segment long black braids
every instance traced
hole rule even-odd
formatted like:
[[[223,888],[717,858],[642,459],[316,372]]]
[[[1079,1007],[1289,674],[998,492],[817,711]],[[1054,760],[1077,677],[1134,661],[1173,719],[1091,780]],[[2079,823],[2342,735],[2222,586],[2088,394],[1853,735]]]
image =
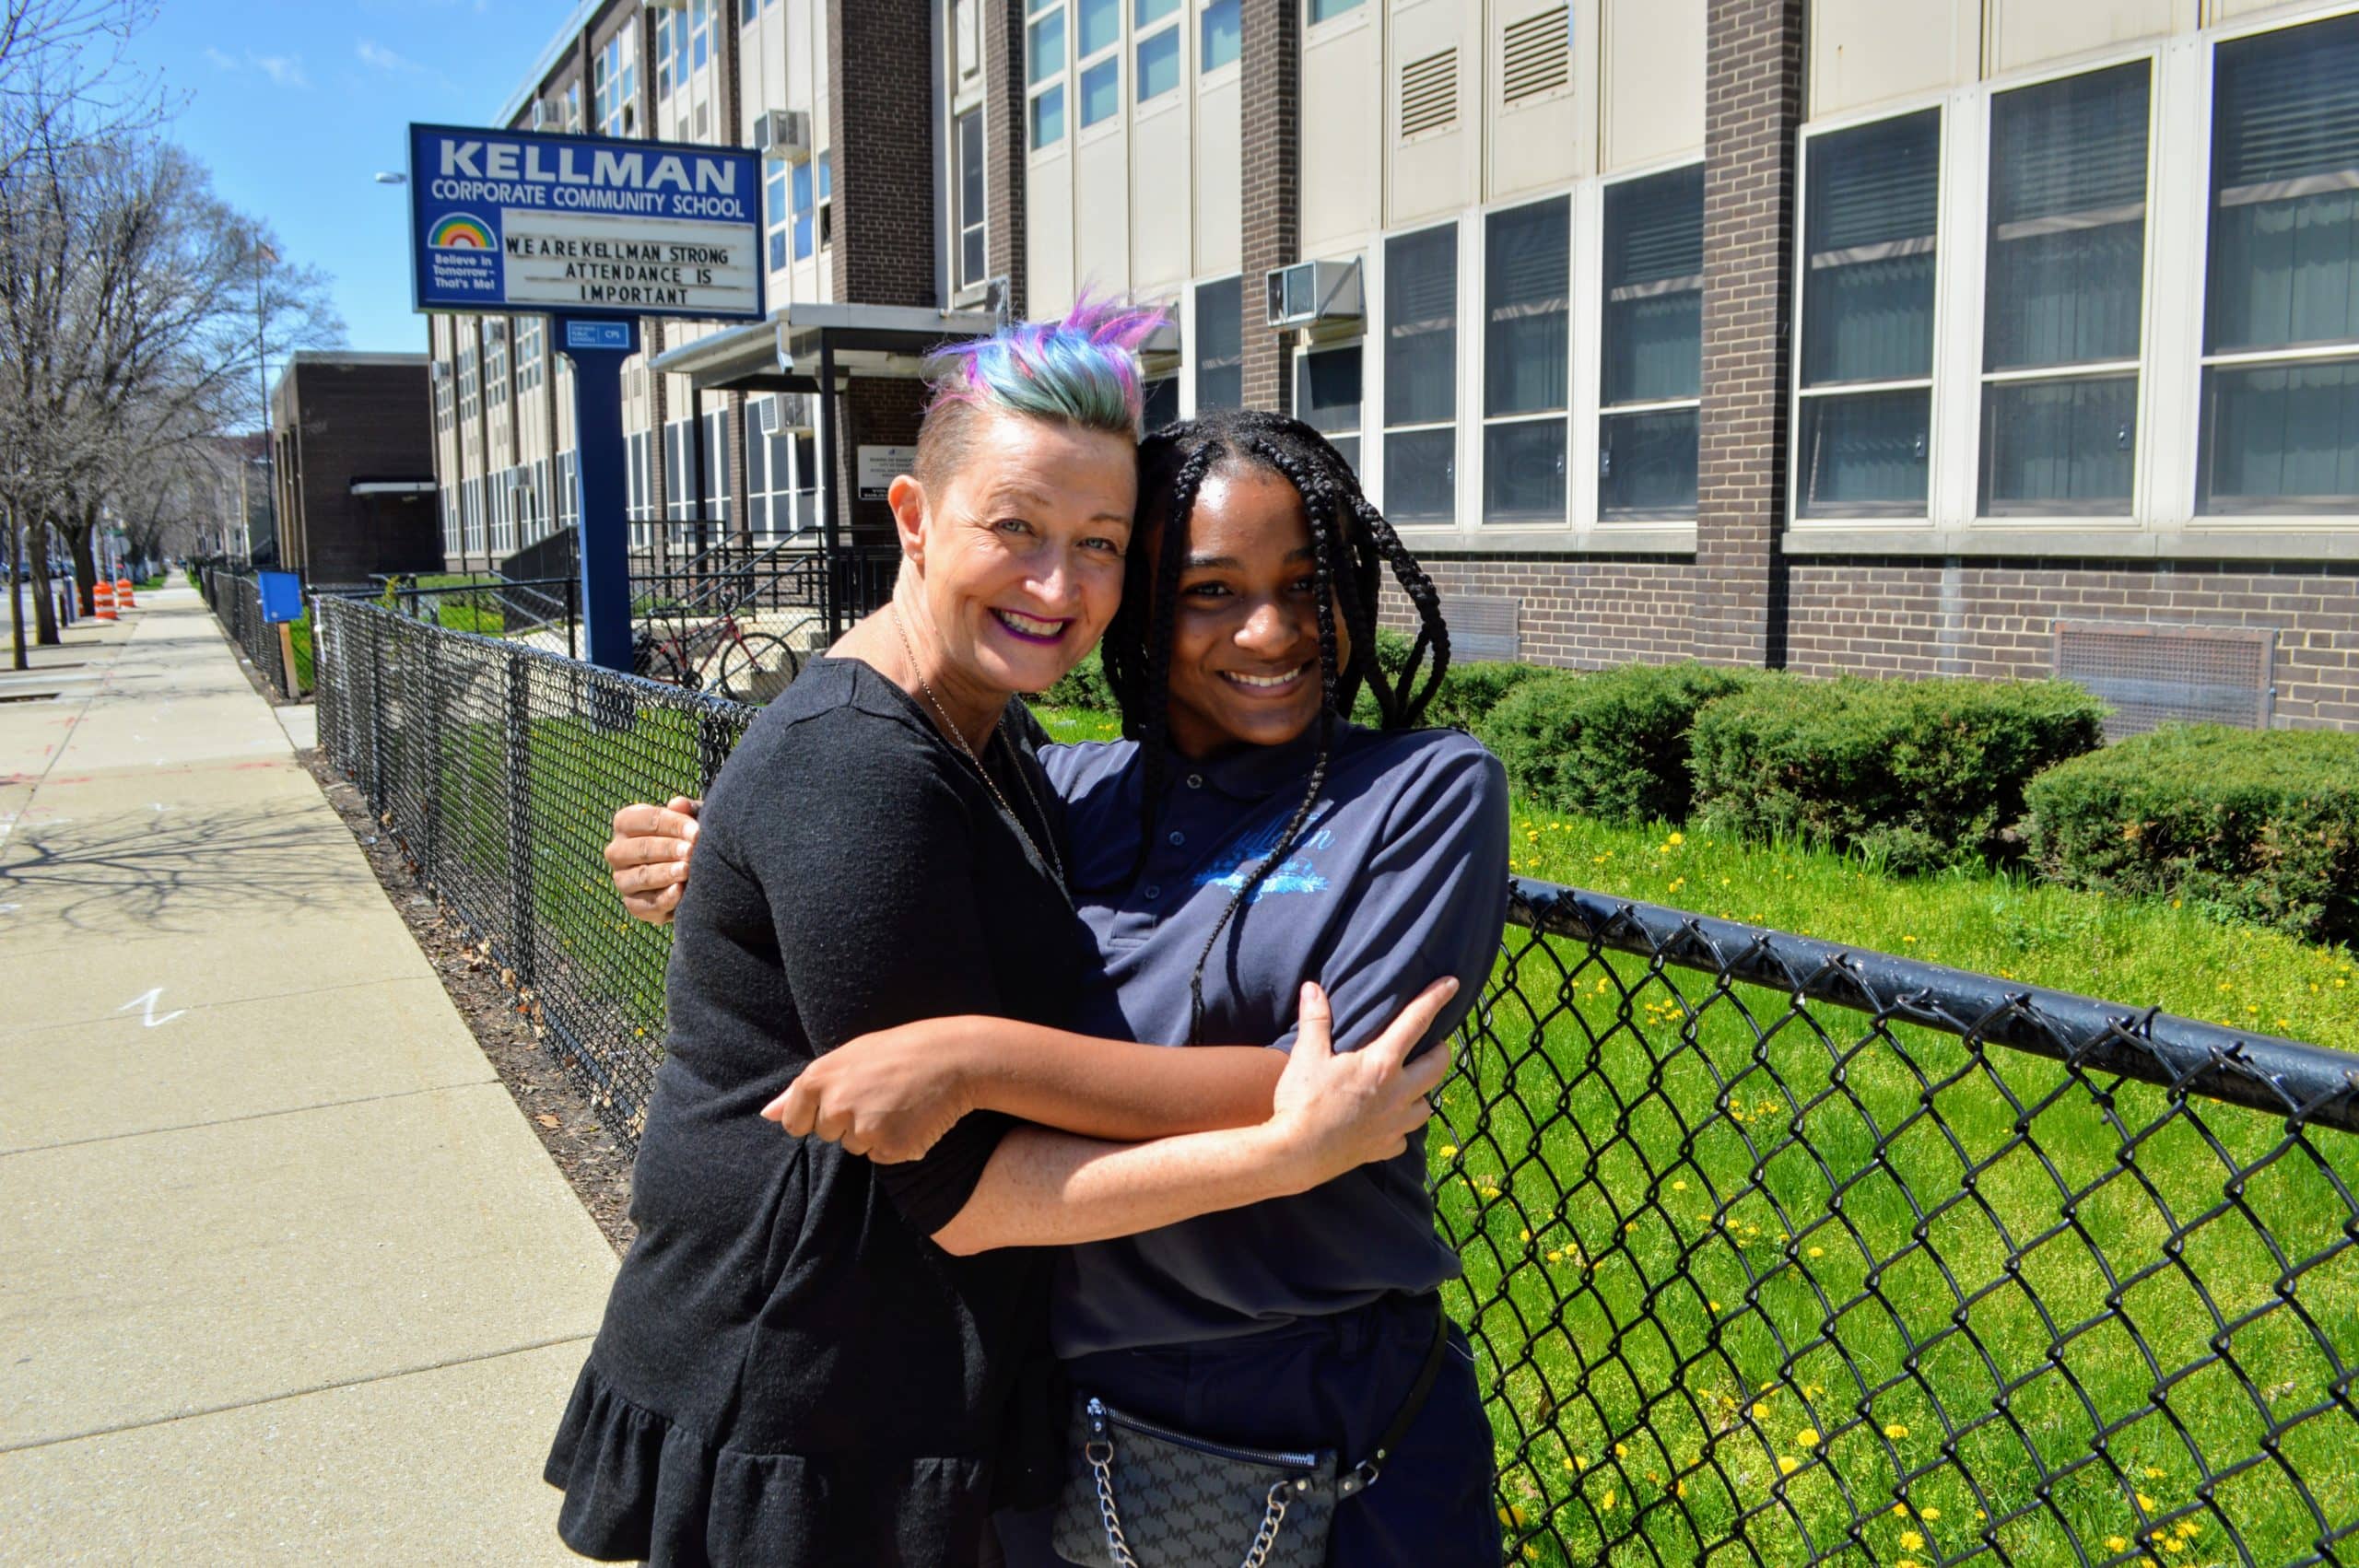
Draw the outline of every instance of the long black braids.
[[[1285,863],[1311,819],[1327,779],[1337,718],[1350,709],[1364,682],[1371,690],[1386,731],[1415,728],[1449,664],[1449,638],[1432,583],[1376,508],[1367,501],[1350,465],[1326,439],[1298,421],[1260,411],[1221,411],[1168,427],[1142,443],[1140,509],[1161,528],[1154,570],[1130,572],[1123,599],[1102,646],[1105,673],[1122,710],[1124,731],[1143,752],[1140,850],[1130,875],[1139,875],[1153,841],[1171,769],[1168,721],[1169,671],[1181,573],[1195,499],[1207,474],[1225,462],[1263,468],[1285,478],[1300,496],[1313,549],[1323,698],[1317,753],[1302,798],[1278,837],[1230,899],[1199,954],[1191,977],[1191,1043],[1201,1040],[1203,1017],[1203,976],[1209,958],[1267,878]],[[1387,567],[1414,608],[1419,625],[1408,660],[1395,675],[1387,676],[1377,657],[1375,634],[1381,580]],[[1339,655],[1338,614],[1351,648],[1348,664]]]

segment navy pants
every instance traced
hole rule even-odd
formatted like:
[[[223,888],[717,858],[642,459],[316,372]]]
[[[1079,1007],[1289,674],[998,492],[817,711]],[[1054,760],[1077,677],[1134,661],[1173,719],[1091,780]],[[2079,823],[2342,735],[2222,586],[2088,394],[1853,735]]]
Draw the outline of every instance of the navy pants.
[[[1430,1348],[1436,1297],[1391,1297],[1358,1309],[1244,1338],[1095,1354],[1065,1363],[1073,1387],[1129,1412],[1211,1440],[1262,1448],[1338,1450],[1345,1466],[1366,1457],[1402,1405]],[[1473,1356],[1461,1331],[1451,1326],[1438,1376],[1419,1417],[1371,1489],[1337,1503],[1328,1561],[1331,1568],[1497,1568],[1502,1560],[1491,1433],[1481,1408]],[[1009,1568],[1067,1568],[1050,1545],[1053,1510],[1002,1513],[996,1519]],[[1250,1520],[1240,1524],[1239,1557],[1250,1538]]]

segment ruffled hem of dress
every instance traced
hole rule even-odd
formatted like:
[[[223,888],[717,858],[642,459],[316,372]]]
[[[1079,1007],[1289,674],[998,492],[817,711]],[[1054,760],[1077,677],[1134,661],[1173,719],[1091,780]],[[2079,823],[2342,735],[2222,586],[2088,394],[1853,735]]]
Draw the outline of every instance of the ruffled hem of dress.
[[[545,1479],[564,1492],[557,1533],[573,1551],[599,1561],[644,1561],[655,1568],[760,1563],[766,1568],[841,1568],[851,1562],[884,1568],[972,1568],[990,1514],[990,1470],[984,1459],[964,1457],[881,1458],[753,1452],[712,1445],[692,1430],[634,1404],[606,1385],[593,1362],[583,1366],[545,1468]]]

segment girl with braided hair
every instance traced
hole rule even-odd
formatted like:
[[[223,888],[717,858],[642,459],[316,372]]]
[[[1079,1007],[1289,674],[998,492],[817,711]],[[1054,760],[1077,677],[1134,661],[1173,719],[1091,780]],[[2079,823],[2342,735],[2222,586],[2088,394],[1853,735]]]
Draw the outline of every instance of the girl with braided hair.
[[[1416,728],[1449,653],[1431,584],[1324,439],[1289,418],[1246,411],[1215,414],[1152,435],[1140,449],[1140,516],[1121,598],[1101,649],[1124,718],[1122,742],[1042,748],[1042,763],[1062,802],[1076,907],[1099,952],[1072,1027],[1082,1036],[1171,1045],[1266,1040],[1289,1048],[1297,986],[1316,979],[1328,993],[1337,1048],[1358,1047],[1437,976],[1461,982],[1428,1038],[1438,1040],[1464,1016],[1498,946],[1506,907],[1507,803],[1499,765],[1463,733]],[[1062,1250],[1051,1300],[1051,1339],[1075,1389],[1162,1426],[1244,1447],[1332,1449],[1360,1460],[1414,1393],[1440,1322],[1436,1289],[1460,1268],[1435,1231],[1421,1134],[1406,1151],[1302,1193]],[[1341,1568],[1498,1562],[1491,1440],[1463,1338],[1449,1328],[1438,1380],[1374,1482],[1336,1504],[1328,1561]],[[930,1127],[969,1092],[942,1080],[957,1044],[980,1065],[1032,1030],[1003,1019],[919,1024],[856,1040],[807,1071],[772,1112],[792,1130],[895,1146],[904,1122]],[[1000,1515],[1012,1564],[1112,1561],[1106,1541],[1057,1534],[1053,1510]],[[1407,668],[1389,677],[1373,660],[1378,591],[1388,572],[1415,609],[1420,625]],[[650,895],[624,817],[617,813],[616,884],[642,904]],[[1344,719],[1362,687],[1371,688],[1382,725],[1366,730]],[[668,860],[659,895],[686,871]],[[998,1158],[1021,1160],[1022,1141],[1010,1139]]]

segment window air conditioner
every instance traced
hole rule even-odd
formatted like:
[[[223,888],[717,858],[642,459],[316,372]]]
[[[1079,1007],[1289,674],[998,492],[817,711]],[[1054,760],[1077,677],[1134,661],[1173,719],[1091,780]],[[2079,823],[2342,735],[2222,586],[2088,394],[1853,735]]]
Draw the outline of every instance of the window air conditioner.
[[[1360,262],[1356,258],[1346,261],[1310,261],[1272,270],[1266,275],[1267,324],[1273,328],[1302,327],[1322,322],[1356,322],[1364,317],[1363,290]]]
[[[794,163],[806,162],[811,156],[809,114],[805,111],[771,110],[760,114],[755,123],[753,140],[756,148],[767,158]]]
[[[562,100],[557,99],[535,99],[532,104],[531,127],[534,132],[550,131],[563,131],[566,127],[566,108]]]
[[[781,393],[771,396],[761,407],[760,432],[765,438],[775,439],[784,435],[808,433],[816,428],[816,410],[813,405],[813,393]]]

